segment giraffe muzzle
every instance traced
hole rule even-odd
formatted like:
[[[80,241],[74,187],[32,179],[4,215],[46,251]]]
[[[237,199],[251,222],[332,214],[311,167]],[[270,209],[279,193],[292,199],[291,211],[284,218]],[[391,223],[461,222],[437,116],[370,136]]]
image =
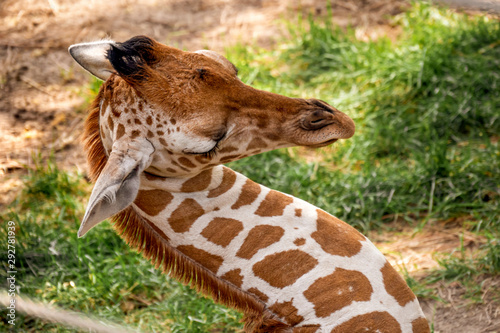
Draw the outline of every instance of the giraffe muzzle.
[[[307,101],[309,107],[302,113],[304,114],[298,124],[300,132],[299,140],[296,140],[296,144],[312,147],[322,147],[333,143],[339,139],[347,139],[353,136],[355,131],[355,125],[352,119],[342,112],[322,101],[313,99]]]

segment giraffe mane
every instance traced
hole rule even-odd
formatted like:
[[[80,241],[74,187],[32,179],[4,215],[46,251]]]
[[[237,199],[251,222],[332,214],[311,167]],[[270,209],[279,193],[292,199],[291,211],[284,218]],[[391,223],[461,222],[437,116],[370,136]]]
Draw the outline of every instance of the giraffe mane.
[[[244,313],[245,331],[250,332],[290,332],[290,325],[283,323],[268,309],[264,303],[253,296],[230,283],[219,278],[215,274],[188,257],[168,244],[168,240],[164,239],[156,230],[153,224],[138,214],[133,207],[129,207],[112,217],[112,224],[115,230],[126,242],[132,248],[139,252],[153,264],[156,269],[161,268],[162,272],[169,275],[184,284],[211,298],[216,302],[238,310]],[[100,136],[100,126],[99,122],[100,104],[104,94],[106,83],[101,86],[96,98],[92,103],[85,123],[84,134],[84,143],[89,169],[89,177],[94,183],[101,173],[107,162],[108,158]]]

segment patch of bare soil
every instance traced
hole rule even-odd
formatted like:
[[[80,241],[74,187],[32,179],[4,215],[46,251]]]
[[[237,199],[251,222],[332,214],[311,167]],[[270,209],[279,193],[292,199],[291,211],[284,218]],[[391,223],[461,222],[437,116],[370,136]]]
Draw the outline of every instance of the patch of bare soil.
[[[500,13],[500,0],[435,0],[435,2],[442,3],[449,6],[453,8],[457,8],[463,10],[467,10],[487,12],[492,14],[496,14]]]
[[[462,221],[448,221],[426,225],[423,229],[416,232],[409,227],[394,231],[378,233],[373,232],[368,236],[384,254],[391,264],[402,272],[406,271],[417,280],[422,279],[434,269],[439,267],[438,260],[448,257],[450,253],[472,257],[486,241],[484,238],[468,231],[459,225]],[[465,286],[456,281],[448,282],[438,282],[425,287],[432,290],[433,298],[419,299],[428,320],[433,324],[435,333],[459,332],[476,333],[487,333],[500,332],[500,276],[480,276],[474,281],[479,288],[474,288],[474,295],[471,295],[471,286]]]
[[[470,299],[469,290],[457,282],[442,282],[438,283],[433,286],[435,294],[442,300],[438,301],[427,299],[419,301],[428,320],[433,323],[435,333],[461,332],[468,333],[495,333],[500,332],[500,302],[499,298],[500,284],[500,276],[494,276],[492,277],[481,277],[476,281],[481,287],[479,291],[479,295],[480,301],[474,302]]]
[[[327,4],[326,0],[130,0],[103,1],[91,0],[4,0],[0,5],[0,210],[13,199],[21,187],[20,177],[33,165],[33,156],[39,154],[44,158],[53,153],[59,168],[86,170],[85,161],[80,141],[85,115],[84,105],[85,87],[90,77],[68,56],[67,49],[71,44],[109,37],[120,42],[136,35],[144,34],[171,45],[190,50],[205,48],[220,51],[237,42],[255,42],[263,46],[274,45],[284,33],[277,19],[296,16],[299,12],[325,16]],[[499,279],[484,280],[485,291],[485,304],[465,306],[461,296],[465,291],[459,286],[441,284],[435,288],[447,303],[425,300],[423,304],[430,319],[435,322],[436,332],[491,332],[500,331],[498,302],[491,302],[487,287],[499,286]],[[434,252],[450,252],[460,246],[456,231],[436,228],[413,235],[409,232],[383,237],[372,236],[396,266],[404,264],[412,274],[435,267]],[[331,0],[334,19],[341,27],[350,24],[356,27],[356,36],[361,39],[375,38],[382,34],[398,34],[387,23],[387,18],[400,12],[409,3],[405,0]],[[476,247],[482,241],[472,234],[465,234],[466,246]]]

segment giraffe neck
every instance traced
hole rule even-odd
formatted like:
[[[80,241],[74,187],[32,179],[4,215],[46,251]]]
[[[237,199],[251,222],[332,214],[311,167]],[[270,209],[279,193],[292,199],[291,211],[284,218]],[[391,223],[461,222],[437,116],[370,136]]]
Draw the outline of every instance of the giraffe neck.
[[[163,242],[179,256],[187,259],[187,264],[199,269],[188,278],[196,283],[198,289],[207,284],[205,278],[216,280],[216,287],[227,292],[223,302],[246,312],[249,306],[261,321],[259,325],[265,331],[272,331],[270,327],[294,327],[299,332],[316,332],[348,317],[356,322],[372,315],[378,309],[384,322],[393,321],[398,325],[396,318],[402,314],[409,322],[400,324],[410,333],[411,321],[419,320],[421,313],[415,297],[379,251],[363,236],[349,226],[304,201],[267,188],[226,167],[219,166],[188,179],[169,180],[145,174],[141,182],[141,190],[131,209],[154,231],[154,244],[144,244],[145,251],[158,251],[156,243]],[[360,307],[357,302],[367,303]],[[236,302],[226,303],[228,299]]]
[[[213,254],[213,249],[200,246],[198,239],[202,236],[204,245],[219,247],[225,249],[232,238],[243,229],[243,222],[227,217],[229,210],[235,210],[252,204],[265,188],[224,166],[217,166],[212,169],[204,171],[192,178],[165,178],[146,173],[142,175],[141,188],[133,205],[113,217],[115,228],[128,244],[143,253],[157,268],[161,267],[172,276],[224,305],[238,309],[245,314],[245,331],[269,332],[290,327],[267,307],[266,301],[268,297],[251,288],[243,289],[241,270],[232,270],[227,267],[221,269],[226,258],[232,255]],[[211,226],[199,232],[200,222],[208,219]],[[234,197],[236,188],[241,188],[241,194],[234,203],[227,198]],[[247,247],[246,251],[238,255],[247,256],[255,250]]]

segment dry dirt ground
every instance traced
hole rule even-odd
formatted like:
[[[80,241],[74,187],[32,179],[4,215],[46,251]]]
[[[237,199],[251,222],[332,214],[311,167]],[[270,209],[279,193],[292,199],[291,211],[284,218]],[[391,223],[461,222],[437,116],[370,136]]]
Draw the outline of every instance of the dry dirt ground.
[[[20,178],[33,164],[34,153],[46,156],[53,154],[59,167],[84,171],[86,167],[80,143],[84,117],[85,89],[89,76],[78,68],[67,52],[68,45],[108,37],[118,41],[123,41],[135,35],[144,34],[171,45],[190,50],[207,48],[219,51],[237,42],[255,42],[266,47],[276,43],[283,32],[275,20],[296,15],[300,11],[320,15],[326,12],[326,0],[181,0],[119,0],[113,1],[77,0],[0,0],[0,209],[10,202],[19,191],[21,184]],[[484,304],[474,305],[463,299],[464,289],[456,283],[434,285],[437,295],[444,299],[445,303],[428,300],[422,302],[425,312],[434,323],[435,332],[500,332],[500,303],[491,301],[490,287],[500,285],[499,278],[484,278]],[[414,235],[410,230],[402,230],[396,237],[392,234],[372,234],[372,238],[395,265],[406,268],[412,275],[418,276],[436,266],[435,253],[449,253],[460,246],[459,234],[463,231],[434,225]],[[404,0],[332,0],[333,10],[338,25],[354,24],[360,38],[372,37],[382,33],[392,33],[385,17],[401,12],[408,3]],[[483,241],[476,236],[465,233],[466,246],[472,251]],[[480,0],[477,4],[488,5],[487,9],[500,9],[498,1]],[[462,0],[446,0],[463,4]]]

